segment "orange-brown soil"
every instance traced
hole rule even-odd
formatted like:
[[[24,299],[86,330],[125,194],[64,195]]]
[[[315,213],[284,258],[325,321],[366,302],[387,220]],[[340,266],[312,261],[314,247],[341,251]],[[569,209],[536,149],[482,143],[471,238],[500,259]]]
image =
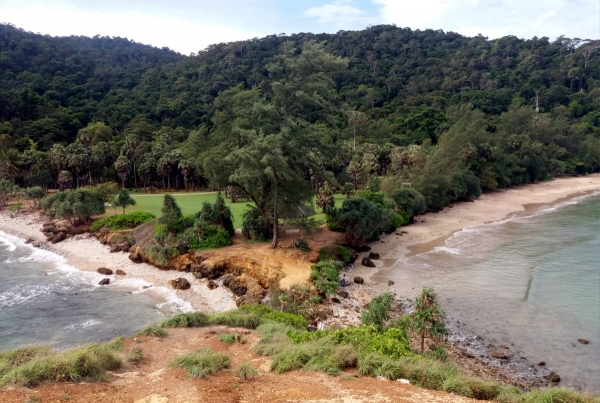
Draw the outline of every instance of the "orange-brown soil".
[[[256,402],[266,403],[283,402],[361,403],[394,402],[468,402],[472,400],[443,392],[431,391],[391,381],[357,376],[355,370],[345,372],[335,377],[319,373],[300,370],[280,375],[270,372],[270,358],[258,356],[251,352],[251,348],[258,340],[257,334],[243,329],[233,329],[219,326],[205,328],[169,329],[169,335],[163,339],[144,337],[126,340],[125,347],[120,354],[124,354],[133,347],[142,348],[145,359],[139,364],[124,363],[120,370],[108,373],[108,383],[77,383],[45,384],[32,389],[9,386],[0,391],[0,401],[4,403],[27,402],[135,403]],[[168,367],[168,362],[178,355],[196,350],[202,346],[227,354],[231,360],[231,370],[226,370],[206,380],[187,377],[185,370]],[[230,372],[246,361],[259,372],[260,376],[248,381],[242,381]],[[244,333],[248,344],[229,344],[219,341],[219,333]]]

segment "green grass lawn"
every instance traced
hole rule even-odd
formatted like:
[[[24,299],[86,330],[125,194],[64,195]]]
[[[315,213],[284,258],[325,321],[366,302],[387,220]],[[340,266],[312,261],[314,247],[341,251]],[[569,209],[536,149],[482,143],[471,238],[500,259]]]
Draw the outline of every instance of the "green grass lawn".
[[[184,215],[190,215],[198,212],[201,208],[203,202],[208,202],[212,204],[216,201],[217,193],[196,192],[187,194],[172,194]],[[151,195],[135,194],[131,193],[132,198],[136,200],[137,204],[126,209],[126,213],[140,211],[149,212],[159,217],[161,216],[161,210],[163,202],[164,194]],[[226,199],[226,203],[231,210],[234,220],[234,224],[236,228],[241,228],[242,220],[242,213],[246,210],[248,205],[254,205],[251,202],[243,201],[235,203],[231,203]],[[340,207],[345,199],[345,196],[339,194],[334,195],[336,207]],[[319,213],[316,218],[324,221],[325,217],[315,205],[314,210]],[[114,215],[116,210],[107,208],[106,215]],[[121,214],[122,209],[117,207],[117,214]]]

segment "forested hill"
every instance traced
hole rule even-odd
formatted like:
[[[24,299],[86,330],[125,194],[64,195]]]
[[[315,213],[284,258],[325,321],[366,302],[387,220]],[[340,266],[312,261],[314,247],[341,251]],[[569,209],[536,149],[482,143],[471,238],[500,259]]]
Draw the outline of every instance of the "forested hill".
[[[470,38],[449,32],[377,26],[361,31],[343,31],[336,34],[310,34],[282,35],[211,46],[197,55],[185,56],[118,38],[49,37],[25,32],[8,25],[0,25],[0,176],[18,185],[69,188],[116,180],[131,188],[139,185],[175,189],[201,184],[227,189],[230,197],[242,196],[254,202],[266,227],[284,207],[280,202],[310,202],[318,190],[317,203],[324,208],[332,203],[331,191],[344,189],[350,195],[353,188],[385,191],[388,208],[395,194],[397,211],[419,211],[405,205],[409,185],[409,204],[422,199],[428,209],[439,209],[453,201],[477,196],[483,191],[545,179],[567,173],[594,172],[600,170],[600,85],[599,40],[533,38],[525,40],[510,36],[491,41],[481,36]],[[535,110],[536,92],[539,97],[539,111]]]
[[[551,111],[562,105],[569,109],[563,113],[580,119],[597,107],[600,72],[597,53],[598,41],[593,42],[564,38],[551,42],[547,38],[519,39],[511,36],[489,42],[483,37],[469,38],[450,32],[428,30],[416,31],[388,26],[378,26],[362,31],[345,31],[335,34],[276,36],[211,46],[197,56],[187,57],[166,49],[155,48],[120,38],[53,37],[30,33],[8,25],[0,25],[0,120],[11,123],[13,134],[38,142],[39,149],[49,149],[53,143],[73,141],[79,129],[94,121],[102,121],[119,133],[136,117],[144,117],[157,128],[162,125],[191,129],[202,123],[210,125],[214,99],[221,91],[236,86],[269,88],[269,76],[265,66],[279,53],[282,42],[291,41],[298,45],[310,40],[324,41],[326,50],[349,60],[348,68],[334,77],[339,99],[353,108],[364,111],[383,128],[374,131],[371,136],[398,142],[395,138],[409,132],[417,139],[433,136],[439,131],[443,113],[448,106],[469,102],[487,114],[497,115],[507,110],[515,98],[528,105],[534,105],[535,91],[539,92],[541,111]],[[599,119],[595,115],[586,117],[592,124]]]

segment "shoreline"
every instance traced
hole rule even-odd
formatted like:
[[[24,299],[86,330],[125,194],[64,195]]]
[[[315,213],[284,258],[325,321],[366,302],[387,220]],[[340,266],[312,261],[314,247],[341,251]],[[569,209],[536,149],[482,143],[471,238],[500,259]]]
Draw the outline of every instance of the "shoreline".
[[[194,278],[191,273],[172,271],[164,271],[145,263],[134,263],[128,258],[128,254],[120,252],[110,253],[110,248],[102,244],[90,234],[77,235],[56,244],[47,243],[41,229],[45,217],[37,213],[29,213],[13,214],[3,211],[0,215],[0,231],[23,240],[32,239],[39,241],[44,245],[40,249],[49,251],[65,259],[67,265],[81,272],[92,272],[98,274],[99,278],[110,278],[110,284],[103,287],[121,287],[133,292],[144,292],[157,301],[156,309],[169,304],[174,313],[196,310],[208,313],[213,313],[226,311],[236,307],[235,301],[230,291],[223,287],[219,287],[212,291],[207,288],[206,281],[201,281]],[[186,278],[193,286],[188,290],[176,290],[169,286],[168,281],[180,277]],[[116,272],[117,268],[122,270],[127,274],[123,276],[112,275],[108,276],[99,275],[96,270],[101,267],[106,267]],[[34,249],[39,249],[32,245],[28,245]]]
[[[398,261],[431,251],[438,247],[443,247],[448,239],[464,229],[493,223],[538,212],[545,207],[552,207],[579,197],[590,195],[600,190],[600,173],[579,177],[558,178],[551,181],[521,186],[484,194],[474,201],[456,203],[436,213],[429,213],[416,217],[414,223],[397,229],[395,233],[387,235],[369,244],[372,252],[379,253],[380,259],[372,261],[377,267],[369,268],[362,266],[359,262],[363,257],[368,256],[369,252],[362,252],[350,272],[351,276],[360,276],[370,281],[384,291],[388,288],[383,282],[385,278],[378,276],[379,272],[390,269]],[[405,290],[393,290],[406,298],[409,287]]]

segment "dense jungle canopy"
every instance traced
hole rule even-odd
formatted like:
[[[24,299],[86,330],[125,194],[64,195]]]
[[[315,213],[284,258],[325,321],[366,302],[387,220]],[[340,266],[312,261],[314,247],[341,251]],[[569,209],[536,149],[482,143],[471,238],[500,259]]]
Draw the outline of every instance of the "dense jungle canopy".
[[[347,185],[385,192],[388,197],[409,186],[424,197],[428,209],[439,209],[453,201],[477,196],[483,191],[542,180],[567,173],[598,172],[600,165],[600,89],[599,40],[540,37],[525,39],[510,36],[492,40],[436,30],[414,30],[385,25],[329,34],[274,35],[243,41],[213,45],[195,55],[184,56],[166,48],[159,49],[122,38],[53,37],[27,32],[7,24],[0,26],[0,176],[22,186],[73,188],[114,180],[126,187],[181,189],[199,185],[228,190],[230,196],[251,199],[266,220],[276,219],[285,202],[309,202],[325,181],[334,191]]]

